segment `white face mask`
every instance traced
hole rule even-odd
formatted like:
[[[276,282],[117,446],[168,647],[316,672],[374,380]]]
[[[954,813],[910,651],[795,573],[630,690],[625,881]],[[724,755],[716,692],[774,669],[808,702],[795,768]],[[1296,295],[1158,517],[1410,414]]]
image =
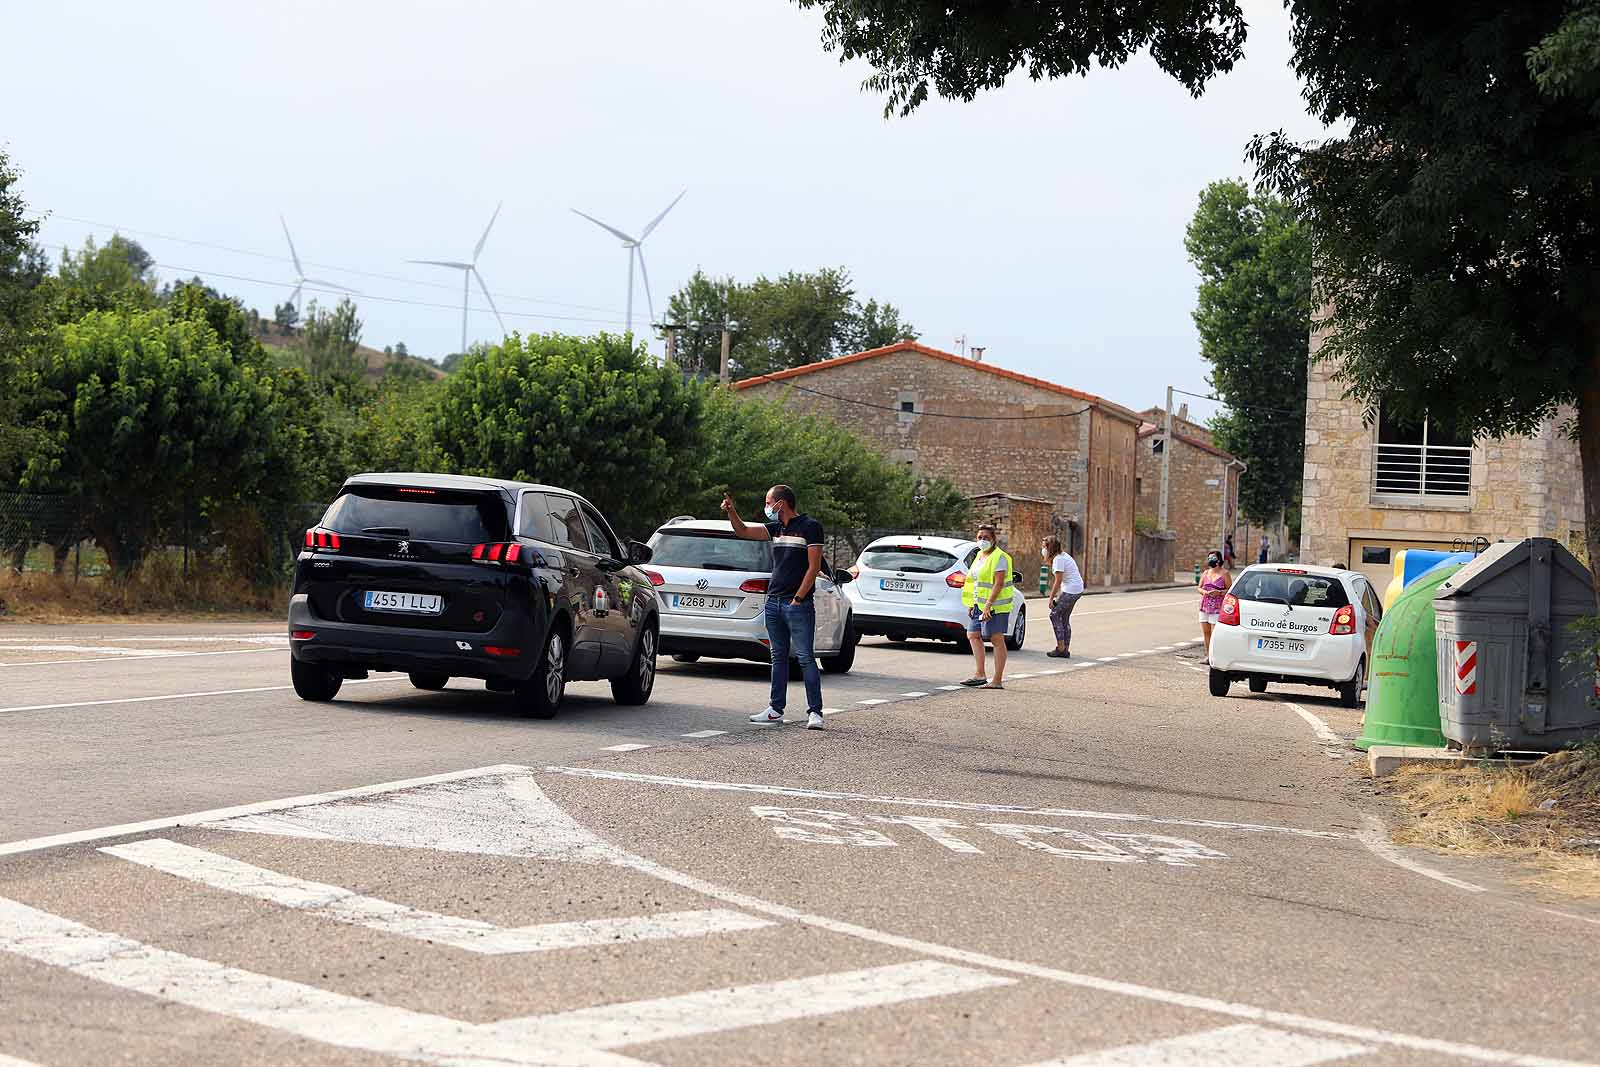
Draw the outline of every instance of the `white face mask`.
[[[981,551],[987,552],[992,550],[994,547],[994,542],[988,539],[980,539],[978,543]]]

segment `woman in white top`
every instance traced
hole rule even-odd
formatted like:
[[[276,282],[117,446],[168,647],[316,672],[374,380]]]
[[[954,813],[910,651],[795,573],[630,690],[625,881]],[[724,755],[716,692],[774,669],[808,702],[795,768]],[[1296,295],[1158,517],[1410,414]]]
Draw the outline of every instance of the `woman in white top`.
[[[1084,583],[1075,561],[1071,555],[1063,551],[1060,540],[1054,536],[1046,537],[1041,548],[1041,557],[1050,561],[1051,573],[1048,597],[1050,606],[1049,613],[1056,640],[1056,648],[1046,654],[1053,658],[1070,658],[1070,645],[1072,634],[1070,617],[1076,603],[1084,591]]]

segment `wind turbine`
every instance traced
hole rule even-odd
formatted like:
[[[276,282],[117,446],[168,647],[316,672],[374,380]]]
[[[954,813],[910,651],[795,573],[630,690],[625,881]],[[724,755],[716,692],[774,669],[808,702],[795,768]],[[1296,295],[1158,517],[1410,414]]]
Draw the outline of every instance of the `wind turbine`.
[[[627,302],[626,320],[628,333],[632,333],[632,313],[634,264],[636,259],[644,284],[650,316],[654,322],[653,302],[641,245],[686,193],[686,188],[660,213],[644,227],[640,235],[636,238],[594,217],[576,209],[572,209],[575,213],[588,220],[620,239],[624,248],[629,251]]]
[[[298,314],[303,286],[308,283],[359,296],[356,290],[323,280],[306,277],[288,229],[285,218],[280,214],[280,220],[289,248],[295,271],[295,285],[290,298]]]
[[[408,260],[412,263],[432,265],[461,270],[463,274],[463,290],[461,350],[463,354],[467,349],[468,313],[468,297],[471,279],[476,279],[498,322],[504,336],[507,332],[502,319],[476,264],[500,210],[503,205],[503,200],[496,208],[483,233],[474,248],[471,262],[424,260]]]

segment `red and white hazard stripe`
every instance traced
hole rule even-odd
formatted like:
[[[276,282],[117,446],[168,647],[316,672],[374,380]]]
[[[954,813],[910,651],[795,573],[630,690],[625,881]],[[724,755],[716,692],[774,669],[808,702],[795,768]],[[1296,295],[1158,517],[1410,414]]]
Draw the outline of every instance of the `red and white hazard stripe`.
[[[1455,674],[1455,688],[1457,693],[1465,695],[1475,694],[1478,657],[1478,643],[1473,641],[1456,641],[1454,658]]]

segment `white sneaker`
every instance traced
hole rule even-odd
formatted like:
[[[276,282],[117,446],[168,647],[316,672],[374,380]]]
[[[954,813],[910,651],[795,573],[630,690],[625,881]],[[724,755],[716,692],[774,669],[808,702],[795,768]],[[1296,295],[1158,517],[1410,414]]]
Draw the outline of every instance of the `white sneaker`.
[[[748,721],[754,724],[777,724],[785,721],[783,712],[775,710],[769,706],[762,712],[751,716]]]
[[[809,712],[806,728],[810,730],[821,730],[824,726],[824,718],[820,712]]]

